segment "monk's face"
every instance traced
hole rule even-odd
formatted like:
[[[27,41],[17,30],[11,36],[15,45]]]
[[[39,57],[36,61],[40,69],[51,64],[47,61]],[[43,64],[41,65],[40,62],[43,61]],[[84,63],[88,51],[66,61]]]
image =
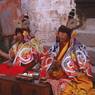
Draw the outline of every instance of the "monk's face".
[[[69,39],[69,38],[66,32],[58,32],[57,37],[58,41],[61,43],[66,43]]]

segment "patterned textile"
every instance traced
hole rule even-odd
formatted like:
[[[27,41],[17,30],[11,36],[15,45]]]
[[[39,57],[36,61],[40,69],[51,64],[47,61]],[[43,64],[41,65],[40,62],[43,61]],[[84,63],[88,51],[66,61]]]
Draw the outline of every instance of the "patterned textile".
[[[10,55],[11,57],[14,53],[14,59],[13,64],[16,65],[21,65],[21,62],[23,64],[27,64],[33,61],[34,59],[34,55],[37,57],[39,52],[40,54],[42,52],[42,48],[44,47],[41,47],[40,42],[35,38],[31,39],[30,41],[23,43],[18,44],[17,42],[14,46],[13,44],[13,46],[10,50]],[[37,60],[37,58],[35,59]]]
[[[12,48],[11,48],[9,52],[10,56],[11,60],[12,58],[13,63],[10,67],[9,62],[7,62],[3,64],[0,65],[0,74],[3,74],[15,76],[18,74],[22,74],[24,72],[28,69],[30,70],[33,66],[33,70],[34,69],[38,68],[39,64],[39,57],[43,47],[41,47],[40,42],[35,38],[31,39],[30,41],[23,43],[18,43],[14,44]]]
[[[91,71],[90,66],[91,66],[88,54],[87,55],[86,47],[80,43],[76,40],[73,40],[73,41],[70,47],[69,47],[62,60],[61,65],[65,72],[69,77],[72,77],[77,76],[77,72],[79,71],[83,72],[87,74],[87,76],[91,76]],[[59,50],[59,48],[58,43],[54,45],[50,50],[51,55],[54,57],[56,56]]]
[[[80,43],[76,40],[73,40],[70,46],[66,52],[61,62],[61,66],[66,75],[66,77],[64,77],[65,75],[59,79],[55,79],[51,77],[48,75],[48,71],[51,67],[53,63],[54,58],[56,57],[59,50],[59,45],[57,42],[54,46],[53,45],[50,49],[46,54],[48,55],[46,57],[44,54],[44,58],[42,57],[44,60],[42,64],[41,71],[42,69],[46,72],[46,76],[44,77],[46,77],[48,82],[52,85],[52,90],[53,88],[54,95],[94,95],[95,93],[95,90],[93,88],[93,84],[91,80],[92,76],[91,74],[91,70],[90,68],[91,66],[88,54],[87,55],[86,47]],[[48,58],[51,61],[47,61]],[[44,67],[46,69],[43,69]],[[94,94],[92,94],[93,92]]]

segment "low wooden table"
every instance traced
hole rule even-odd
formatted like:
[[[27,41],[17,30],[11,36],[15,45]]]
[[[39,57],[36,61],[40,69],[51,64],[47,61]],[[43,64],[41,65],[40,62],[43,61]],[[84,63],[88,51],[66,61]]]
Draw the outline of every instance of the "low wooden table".
[[[0,75],[0,95],[53,95],[52,90],[49,84],[47,83],[37,83],[21,80],[16,80],[18,79],[11,77],[3,76],[1,77]]]

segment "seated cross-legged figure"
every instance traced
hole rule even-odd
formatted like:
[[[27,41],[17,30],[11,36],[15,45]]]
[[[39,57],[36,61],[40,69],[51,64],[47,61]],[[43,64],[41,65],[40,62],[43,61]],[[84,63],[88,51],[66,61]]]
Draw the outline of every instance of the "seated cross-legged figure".
[[[63,25],[61,25],[58,30],[56,37],[56,41],[54,45],[52,46],[48,52],[48,59],[51,59],[51,61],[48,61],[48,65],[44,65],[46,61],[44,59],[44,63],[42,63],[42,69],[40,70],[44,69],[43,71],[47,72],[46,73],[46,76],[45,76],[48,82],[51,84],[54,95],[93,95],[95,94],[95,90],[93,88],[92,78],[91,71],[91,66],[88,54],[86,50],[86,46],[77,41],[77,39],[73,35],[74,33],[72,29],[70,29]]]

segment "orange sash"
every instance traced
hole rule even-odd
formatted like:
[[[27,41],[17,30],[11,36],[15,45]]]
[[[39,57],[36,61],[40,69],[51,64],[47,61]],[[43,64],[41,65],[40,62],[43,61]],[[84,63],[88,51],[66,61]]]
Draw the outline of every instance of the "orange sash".
[[[67,42],[65,46],[64,48],[63,46],[63,48],[58,56],[56,60],[56,62],[52,63],[52,66],[49,72],[48,71],[50,78],[59,79],[66,76],[65,72],[63,71],[61,65],[60,67],[61,61],[67,50],[69,45],[69,42]]]
[[[69,44],[69,43],[68,41],[61,51],[58,57],[57,58],[58,63],[60,60],[61,62],[61,60],[64,56],[68,48]]]

